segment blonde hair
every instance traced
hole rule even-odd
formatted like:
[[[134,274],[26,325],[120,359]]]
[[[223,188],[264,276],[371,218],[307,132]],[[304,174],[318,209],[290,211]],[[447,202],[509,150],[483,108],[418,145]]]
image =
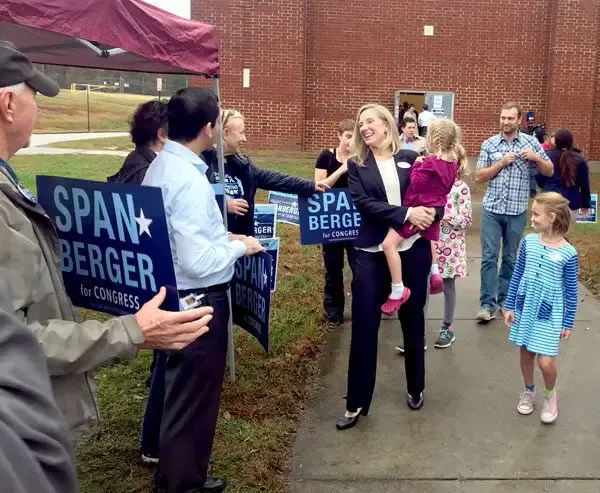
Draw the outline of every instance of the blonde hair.
[[[227,126],[231,119],[236,118],[241,118],[243,121],[244,119],[243,115],[239,111],[232,109],[221,109],[220,114],[220,118],[221,128],[225,128]]]
[[[557,232],[563,236],[567,234],[572,223],[572,218],[571,211],[569,207],[569,201],[560,194],[556,192],[544,192],[535,197],[534,202],[544,207],[546,213],[551,214],[551,213],[555,214],[555,219],[552,225],[553,232]]]
[[[368,156],[369,148],[364,141],[360,131],[359,123],[360,117],[364,111],[371,109],[375,111],[378,117],[386,125],[386,135],[381,147],[385,149],[389,149],[393,155],[399,152],[401,148],[401,144],[399,134],[393,116],[387,108],[378,104],[368,104],[361,107],[358,112],[354,127],[353,136],[351,142],[351,149],[350,158],[360,166],[364,166],[364,162]]]
[[[470,173],[470,169],[466,151],[462,144],[462,132],[459,126],[453,120],[445,119],[436,119],[431,122],[427,130],[426,143],[428,152],[448,161],[454,161],[458,163],[458,176],[465,176]]]

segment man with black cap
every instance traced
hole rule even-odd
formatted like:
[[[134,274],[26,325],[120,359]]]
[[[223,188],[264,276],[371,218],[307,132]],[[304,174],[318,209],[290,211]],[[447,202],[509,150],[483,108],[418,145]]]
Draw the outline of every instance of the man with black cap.
[[[7,162],[19,149],[28,145],[35,124],[37,113],[36,93],[55,97],[59,91],[58,85],[33,67],[29,59],[9,43],[0,41],[0,277],[11,287],[12,295],[10,301],[14,315],[28,326],[42,346],[45,354],[56,401],[71,430],[80,429],[98,419],[93,369],[109,362],[134,358],[139,347],[170,350],[181,350],[206,332],[213,308],[204,307],[182,312],[167,312],[159,309],[166,295],[164,287],[134,315],[115,318],[103,323],[91,320],[80,323],[66,292],[59,269],[59,258],[56,250],[58,239],[53,223],[36,201],[34,195],[19,183],[17,175]]]

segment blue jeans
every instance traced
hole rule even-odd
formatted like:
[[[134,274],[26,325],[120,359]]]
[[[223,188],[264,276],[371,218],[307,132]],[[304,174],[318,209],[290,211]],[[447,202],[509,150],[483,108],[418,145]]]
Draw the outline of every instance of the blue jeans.
[[[518,215],[497,214],[483,208],[482,215],[481,230],[482,256],[480,294],[480,305],[495,312],[497,308],[502,307],[506,297],[516,261],[518,249],[523,233],[527,218],[527,210]],[[502,260],[500,271],[498,271],[498,260],[501,242],[502,244]]]
[[[159,458],[159,448],[160,430],[163,412],[165,393],[165,368],[167,357],[167,353],[160,351],[156,351],[156,356],[155,365],[152,374],[150,389],[142,426],[141,449],[141,453],[146,456],[154,458]]]

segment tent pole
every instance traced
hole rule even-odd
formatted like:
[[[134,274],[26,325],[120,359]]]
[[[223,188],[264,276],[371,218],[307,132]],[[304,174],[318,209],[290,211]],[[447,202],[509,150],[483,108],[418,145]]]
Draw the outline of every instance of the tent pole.
[[[223,203],[223,209],[222,214],[226,230],[227,228],[227,202],[225,194],[225,181],[224,160],[224,156],[222,136],[222,129],[220,129],[217,139],[217,150],[219,177],[219,181],[223,187],[224,198]],[[230,377],[231,381],[235,382],[236,377],[235,366],[235,353],[232,320],[232,313],[231,290],[229,290],[229,307],[230,315],[228,325],[228,345],[229,355]],[[218,77],[213,77],[213,91],[221,102],[219,79]]]

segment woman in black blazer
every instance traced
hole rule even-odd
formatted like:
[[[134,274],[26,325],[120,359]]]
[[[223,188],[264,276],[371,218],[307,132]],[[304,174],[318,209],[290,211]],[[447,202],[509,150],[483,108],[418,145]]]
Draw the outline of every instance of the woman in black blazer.
[[[410,184],[410,168],[418,155],[413,151],[400,149],[400,139],[391,113],[383,106],[371,104],[362,107],[359,111],[353,136],[351,158],[348,162],[348,177],[351,196],[361,215],[359,234],[354,244],[357,251],[354,277],[352,283],[352,336],[349,360],[346,412],[335,424],[340,431],[353,427],[361,416],[368,414],[375,386],[377,359],[378,334],[381,318],[381,306],[389,294],[390,274],[381,244],[390,227],[398,230],[407,220],[422,231],[443,216],[443,208],[405,207],[401,206],[401,198]],[[411,296],[398,312],[405,341],[405,364],[407,384],[407,403],[411,409],[419,410],[423,403],[424,375],[424,336],[425,328],[424,311],[431,260],[430,242],[418,238],[413,244],[410,240],[404,241],[403,248],[409,247],[400,253],[403,265],[411,267],[403,270],[403,284],[411,290]]]

